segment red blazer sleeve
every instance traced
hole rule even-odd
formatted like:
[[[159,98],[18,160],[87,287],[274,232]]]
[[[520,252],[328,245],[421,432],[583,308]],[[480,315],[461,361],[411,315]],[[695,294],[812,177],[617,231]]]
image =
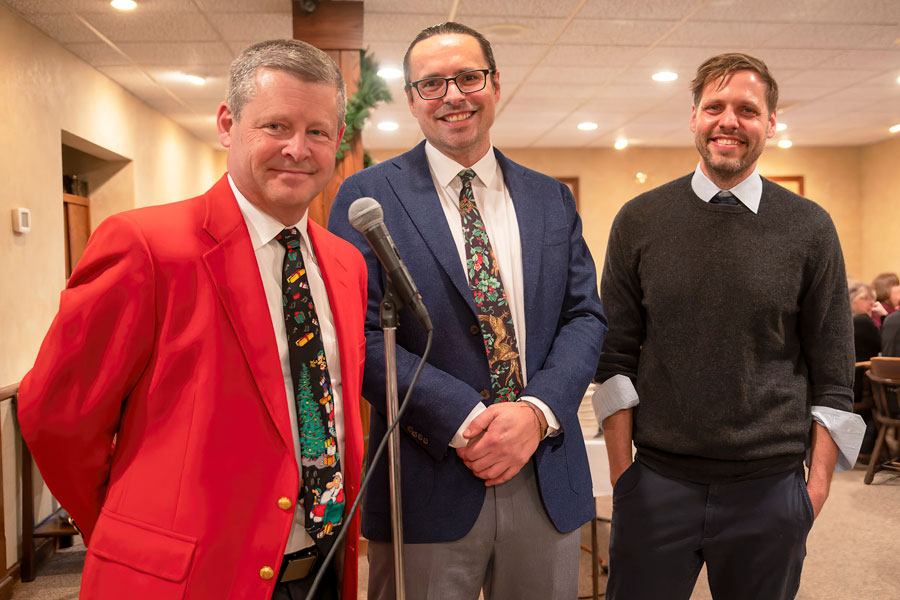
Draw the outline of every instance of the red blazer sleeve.
[[[86,543],[90,538],[106,493],[112,444],[124,404],[148,362],[154,343],[155,325],[153,260],[140,229],[127,215],[118,215],[107,220],[96,230],[61,296],[60,308],[40,349],[35,365],[21,383],[18,404],[18,418],[23,436],[49,488],[82,529]]]

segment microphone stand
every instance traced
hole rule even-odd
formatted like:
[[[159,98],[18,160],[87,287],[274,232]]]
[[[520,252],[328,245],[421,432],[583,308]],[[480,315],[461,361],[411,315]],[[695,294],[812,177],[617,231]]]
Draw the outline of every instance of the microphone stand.
[[[396,330],[399,323],[398,314],[400,306],[392,283],[388,278],[386,291],[380,306],[380,323],[383,330],[385,357],[387,423],[393,423],[399,410],[397,381],[396,346]],[[403,562],[402,553],[403,545],[402,522],[400,452],[400,429],[396,426],[391,433],[388,447],[389,457],[389,479],[393,541],[396,600],[405,600],[405,582],[403,576]]]

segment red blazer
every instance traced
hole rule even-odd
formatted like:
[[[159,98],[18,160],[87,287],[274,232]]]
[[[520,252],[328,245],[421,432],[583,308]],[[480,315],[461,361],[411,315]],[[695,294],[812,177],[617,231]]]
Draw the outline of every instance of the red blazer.
[[[135,210],[113,216],[98,227],[61,297],[60,309],[42,345],[35,366],[21,382],[18,415],[22,433],[49,488],[82,528],[88,546],[80,597],[92,599],[270,599],[277,579],[260,576],[267,565],[277,574],[291,528],[299,483],[283,380],[272,324],[248,231],[225,176],[204,195],[178,203]],[[358,495],[363,442],[358,408],[365,346],[366,270],[356,248],[310,221],[309,232],[325,281],[339,340],[346,439],[342,459],[348,508]],[[343,572],[343,599],[357,598],[358,518],[349,524]],[[289,510],[278,506],[282,496],[292,500]]]

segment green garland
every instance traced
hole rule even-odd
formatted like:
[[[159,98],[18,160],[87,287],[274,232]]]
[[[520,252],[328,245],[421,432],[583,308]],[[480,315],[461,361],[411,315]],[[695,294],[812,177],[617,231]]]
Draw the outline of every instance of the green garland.
[[[350,151],[350,146],[354,138],[363,127],[371,109],[380,101],[390,102],[392,97],[387,85],[383,79],[377,75],[378,66],[367,51],[360,51],[360,80],[358,90],[347,102],[347,107],[345,121],[346,128],[336,156],[338,163],[343,157],[345,152]],[[368,154],[364,152],[364,165],[368,166],[372,162]]]

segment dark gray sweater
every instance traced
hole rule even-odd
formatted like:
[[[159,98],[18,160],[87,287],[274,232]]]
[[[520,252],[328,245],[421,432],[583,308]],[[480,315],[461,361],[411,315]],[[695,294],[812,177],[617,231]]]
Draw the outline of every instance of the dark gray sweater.
[[[610,323],[598,369],[599,382],[621,373],[635,381],[640,403],[634,410],[634,440],[640,461],[663,474],[704,483],[724,482],[767,475],[799,467],[809,445],[812,405],[851,410],[854,348],[844,263],[837,234],[828,214],[816,204],[764,179],[758,215],[743,207],[707,204],[692,192],[690,174],[639,196],[623,206],[612,225],[600,292]]]

